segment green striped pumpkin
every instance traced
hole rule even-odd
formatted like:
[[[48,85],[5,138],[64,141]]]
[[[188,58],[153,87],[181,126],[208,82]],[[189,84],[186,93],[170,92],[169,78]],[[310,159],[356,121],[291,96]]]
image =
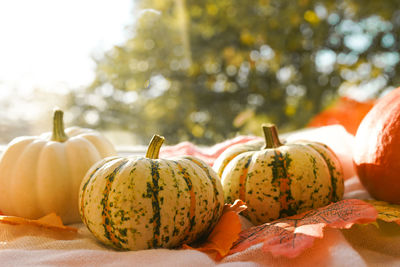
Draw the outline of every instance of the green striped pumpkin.
[[[155,135],[152,140],[147,151],[146,157],[110,157],[94,165],[88,172],[81,185],[79,200],[79,208],[82,220],[98,240],[105,244],[121,250],[138,250],[163,247],[168,248],[176,247],[185,243],[189,243],[208,233],[216,223],[221,215],[224,203],[223,189],[219,178],[212,168],[200,160],[189,156],[166,159],[158,159],[159,151],[164,139],[165,138]]]
[[[265,139],[264,148],[259,141],[233,146],[224,151],[216,161],[213,167],[216,172],[221,175],[225,198],[225,202],[230,203],[237,199],[247,202],[248,210],[243,214],[255,224],[260,224],[283,217],[294,215],[305,211],[323,206],[341,199],[344,191],[343,172],[339,161],[333,151],[323,144],[309,141],[298,141],[291,143],[281,144],[279,140],[277,130],[274,125],[263,125]]]

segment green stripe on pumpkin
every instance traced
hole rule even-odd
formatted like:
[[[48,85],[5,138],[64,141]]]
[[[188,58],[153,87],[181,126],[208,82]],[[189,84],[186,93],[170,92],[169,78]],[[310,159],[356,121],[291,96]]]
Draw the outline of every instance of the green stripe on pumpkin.
[[[109,195],[111,188],[116,176],[120,171],[124,165],[128,163],[128,160],[124,160],[114,169],[112,173],[111,173],[105,177],[106,181],[106,186],[103,192],[103,198],[100,203],[103,207],[102,212],[102,220],[103,218],[102,224],[104,228],[104,235],[107,239],[111,241],[114,246],[118,248],[123,249],[122,243],[127,243],[128,241],[118,236],[115,229],[110,210]]]
[[[340,200],[340,197],[338,196],[337,187],[338,180],[337,175],[336,177],[337,172],[336,168],[332,162],[325,154],[320,152],[315,146],[311,144],[306,144],[310,147],[316,151],[321,155],[328,167],[330,175],[331,180],[331,184],[332,188],[331,193],[329,199],[334,202],[336,202]],[[321,144],[325,149],[329,150],[331,149],[324,144]],[[329,151],[333,154],[334,156],[333,152]]]
[[[160,172],[159,161],[150,159],[151,170],[152,184],[148,183],[147,186],[148,194],[151,194],[152,198],[152,204],[153,216],[150,222],[153,224],[153,238],[149,247],[156,248],[161,246],[160,239],[161,216],[160,205],[159,194],[160,188],[159,183],[160,177],[159,170]]]
[[[297,209],[295,200],[292,195],[290,185],[291,187],[291,178],[287,171],[290,167],[291,161],[292,161],[288,153],[283,154],[276,149],[272,157],[272,161],[268,164],[272,169],[272,173],[273,177],[271,182],[274,187],[280,187],[279,200],[281,206],[280,211],[279,217],[283,217],[295,215],[297,213]]]
[[[310,154],[307,155],[309,155],[309,159],[312,165],[313,175],[314,179],[312,183],[314,184],[312,185],[316,185],[320,184],[318,182],[319,177],[318,176],[318,172],[317,172],[319,169],[317,165],[317,161],[315,157]],[[320,187],[318,187],[314,186],[314,189],[312,193],[311,194],[310,199],[316,199],[315,196],[316,194],[318,199]],[[312,201],[312,206],[309,208],[315,208],[315,201]],[[328,190],[328,200],[331,193],[331,190]]]

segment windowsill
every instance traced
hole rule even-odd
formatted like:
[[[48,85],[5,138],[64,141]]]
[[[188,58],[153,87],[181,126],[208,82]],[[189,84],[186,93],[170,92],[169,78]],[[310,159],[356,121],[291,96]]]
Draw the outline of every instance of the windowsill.
[[[146,152],[146,146],[117,146],[116,149],[119,155],[124,156],[144,156]],[[7,147],[7,145],[0,145],[0,155],[4,152]]]

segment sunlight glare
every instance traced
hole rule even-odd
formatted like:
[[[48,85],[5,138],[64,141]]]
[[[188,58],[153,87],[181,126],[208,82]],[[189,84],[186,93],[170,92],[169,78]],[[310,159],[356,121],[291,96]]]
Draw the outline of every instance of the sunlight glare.
[[[132,19],[132,1],[128,0],[119,1],[93,0],[80,1],[76,0],[64,1],[38,0],[32,1],[26,0],[0,1],[0,83],[12,83],[24,94],[31,93],[34,87],[54,91],[58,84],[65,84],[64,88],[83,86],[91,82],[94,76],[94,63],[90,56],[98,50],[104,51],[113,45],[121,43],[125,39],[124,28]]]

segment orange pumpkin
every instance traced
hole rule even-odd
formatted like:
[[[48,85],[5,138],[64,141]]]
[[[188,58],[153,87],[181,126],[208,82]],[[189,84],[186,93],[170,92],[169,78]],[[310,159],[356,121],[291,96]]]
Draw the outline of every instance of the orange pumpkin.
[[[314,117],[309,123],[306,127],[317,127],[329,125],[339,124],[343,126],[349,134],[355,135],[360,123],[364,117],[370,110],[375,104],[375,100],[371,100],[362,102],[343,96],[338,99],[334,104]]]
[[[377,199],[395,203],[400,203],[400,89],[395,89],[380,99],[365,117],[362,121],[356,133],[355,140],[353,158],[355,168],[360,180],[372,197]]]

